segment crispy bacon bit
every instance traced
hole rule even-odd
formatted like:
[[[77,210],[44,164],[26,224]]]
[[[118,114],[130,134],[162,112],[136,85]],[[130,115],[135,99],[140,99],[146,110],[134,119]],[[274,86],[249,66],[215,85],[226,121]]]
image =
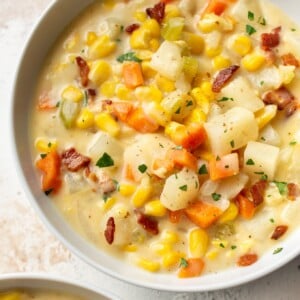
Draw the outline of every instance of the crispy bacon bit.
[[[282,61],[285,66],[295,66],[297,69],[299,66],[299,62],[295,56],[291,53],[288,53],[281,56]]]
[[[246,254],[242,256],[241,256],[238,261],[237,264],[242,267],[251,265],[253,264],[258,260],[258,256],[255,254]]]
[[[284,110],[288,104],[292,102],[295,98],[294,97],[290,92],[289,90],[288,90],[284,87],[280,87],[279,89],[271,91],[264,95],[263,100],[265,104],[273,104],[277,105],[279,110]]]
[[[281,226],[277,226],[274,231],[271,237],[271,239],[276,240],[277,240],[285,234],[288,229],[288,226],[284,225],[279,225]]]
[[[260,180],[252,186],[251,185],[250,192],[252,196],[253,202],[253,203],[255,207],[259,206],[264,200],[264,194],[267,184],[268,183],[264,180]]]
[[[298,107],[298,105],[296,101],[293,101],[287,105],[285,109],[285,113],[286,117],[289,117],[293,115],[297,109]]]
[[[266,51],[270,51],[273,48],[277,47],[280,43],[280,36],[279,34],[281,30],[281,26],[277,28],[273,29],[271,33],[263,33],[261,36],[261,48]]]
[[[229,81],[237,70],[240,68],[238,65],[233,65],[229,67],[225,69],[224,69],[219,72],[214,80],[212,89],[214,93],[219,93],[222,89]]]
[[[147,8],[146,11],[147,14],[150,18],[155,19],[156,19],[158,23],[162,23],[163,20],[165,15],[165,3],[161,2],[159,2],[152,8]]]
[[[298,186],[299,185],[297,185],[293,183],[289,183],[287,184],[288,194],[288,199],[292,201],[295,201],[296,199],[296,197],[300,196],[300,190]]]
[[[88,89],[87,91],[89,96],[91,97],[95,97],[97,94],[95,89]]]
[[[132,24],[128,26],[125,28],[125,32],[129,33],[127,34],[132,34],[133,32],[139,28],[140,28],[140,25],[135,23],[133,24]]]
[[[91,160],[89,157],[84,156],[77,152],[75,148],[69,148],[71,149],[65,150],[62,154],[62,163],[66,166],[69,171],[75,172],[82,168],[87,167],[89,164]]]
[[[106,228],[104,234],[107,242],[111,245],[113,243],[114,239],[115,229],[115,224],[114,219],[115,218],[111,217],[107,220]]]
[[[87,63],[82,57],[78,56],[77,58],[76,56],[76,62],[79,68],[81,81],[82,86],[85,87],[88,85],[88,75],[90,70],[88,65]]]
[[[155,220],[149,217],[138,211],[136,211],[138,225],[139,223],[144,229],[145,230],[153,235],[158,235],[159,231],[158,226],[158,222]]]
[[[104,194],[109,194],[115,191],[116,189],[116,185],[112,178],[107,174],[104,172],[100,172],[102,173],[98,174],[98,183],[100,186],[101,192]]]

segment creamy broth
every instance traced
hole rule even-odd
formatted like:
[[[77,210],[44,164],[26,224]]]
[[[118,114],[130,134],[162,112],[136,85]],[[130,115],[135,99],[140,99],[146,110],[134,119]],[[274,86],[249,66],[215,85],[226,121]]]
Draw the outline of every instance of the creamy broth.
[[[76,231],[100,248],[147,270],[177,273],[179,277],[199,276],[201,272],[215,272],[237,264],[241,266],[253,263],[268,251],[281,252],[280,241],[300,224],[296,214],[300,210],[298,160],[300,148],[298,97],[300,93],[298,60],[299,54],[299,28],[280,11],[267,1],[238,1],[229,5],[219,17],[213,13],[202,13],[207,1],[171,1],[164,7],[165,19],[157,21],[146,9],[157,5],[157,0],[133,0],[126,3],[122,1],[97,1],[76,19],[57,42],[44,67],[37,90],[36,103],[32,116],[31,133],[33,149],[33,159],[43,177],[42,188]],[[238,66],[224,83],[220,74],[232,66]],[[189,263],[199,266],[196,274],[189,273]],[[46,179],[49,166],[55,169]],[[275,229],[282,232],[274,239]]]

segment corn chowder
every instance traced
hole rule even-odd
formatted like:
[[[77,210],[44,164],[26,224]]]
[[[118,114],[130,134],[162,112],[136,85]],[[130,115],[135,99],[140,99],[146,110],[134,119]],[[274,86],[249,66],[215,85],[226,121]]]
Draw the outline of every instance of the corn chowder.
[[[58,42],[45,65],[38,88],[36,107],[33,112],[31,132],[35,165],[41,177],[41,188],[78,232],[100,248],[148,271],[174,273],[181,278],[198,276],[204,273],[215,272],[234,265],[242,267],[255,263],[267,250],[275,255],[284,250],[279,243],[298,224],[297,215],[300,208],[298,158],[300,153],[299,116],[297,98],[299,94],[299,28],[276,8],[266,1],[226,0],[165,0],[97,1],[78,17]]]

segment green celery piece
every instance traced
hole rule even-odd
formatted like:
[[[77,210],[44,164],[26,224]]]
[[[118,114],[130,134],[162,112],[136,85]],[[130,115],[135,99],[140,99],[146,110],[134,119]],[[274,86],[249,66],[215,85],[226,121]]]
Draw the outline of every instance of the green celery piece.
[[[181,37],[184,26],[184,18],[179,17],[175,17],[168,20],[166,24],[163,26],[162,31],[161,33],[163,38],[168,41],[176,41],[180,39]]]
[[[65,100],[61,102],[60,109],[60,117],[62,120],[66,128],[68,129],[72,128],[75,122],[75,121],[79,114],[80,110],[80,104],[76,102],[72,101]]]

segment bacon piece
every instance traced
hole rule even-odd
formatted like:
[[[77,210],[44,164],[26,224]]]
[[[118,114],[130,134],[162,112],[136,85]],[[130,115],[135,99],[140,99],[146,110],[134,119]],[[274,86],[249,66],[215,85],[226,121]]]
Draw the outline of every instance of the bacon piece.
[[[274,231],[271,237],[271,239],[276,240],[277,240],[285,234],[288,229],[288,226],[284,225],[279,225],[281,226],[277,226]]]
[[[158,23],[162,23],[163,20],[165,15],[165,3],[161,2],[159,2],[152,8],[147,8],[146,11],[147,15],[151,18],[157,20]]]
[[[102,193],[104,194],[108,194],[114,192],[116,189],[116,185],[112,178],[107,174],[105,172],[101,172],[98,176],[98,183],[100,187]]]
[[[273,104],[277,105],[279,110],[284,110],[288,104],[292,102],[295,98],[294,97],[290,92],[289,90],[288,90],[284,87],[280,87],[279,89],[271,91],[264,95],[263,100],[265,104]]]
[[[285,108],[285,113],[286,117],[289,117],[293,115],[297,109],[298,107],[298,105],[296,101],[293,101],[289,103]]]
[[[89,96],[94,97],[98,94],[97,93],[95,89],[88,89],[87,91]]]
[[[241,256],[238,261],[238,263],[237,261],[238,266],[242,266],[242,267],[251,265],[253,264],[258,260],[258,256],[255,254],[246,254],[242,256]]]
[[[62,154],[62,163],[66,166],[69,171],[75,172],[82,168],[87,167],[89,164],[91,160],[89,157],[84,156],[77,152],[75,148],[69,148],[71,149],[65,150]]]
[[[288,194],[288,199],[292,201],[295,201],[296,199],[296,197],[300,196],[300,190],[298,186],[299,185],[297,185],[293,183],[289,183],[287,184]]]
[[[219,72],[214,80],[212,88],[213,92],[218,93],[222,90],[222,89],[229,81],[237,70],[240,68],[238,65],[233,65],[229,67],[225,69],[224,69]]]
[[[278,28],[273,29],[271,33],[263,33],[261,36],[261,48],[266,51],[269,51],[273,48],[277,47],[280,43],[280,36],[279,34],[281,30],[281,27],[276,27]]]
[[[297,69],[299,66],[299,62],[295,56],[291,53],[288,53],[281,56],[282,61],[285,66],[295,66]]]
[[[111,217],[107,220],[106,228],[104,234],[107,242],[111,245],[113,243],[114,239],[115,229],[115,224],[114,219],[115,218]]]
[[[263,203],[264,199],[264,193],[267,185],[267,181],[263,180],[260,180],[260,181],[256,183],[252,186],[250,188],[250,192],[252,196],[254,207],[256,207]]]
[[[79,68],[80,75],[81,81],[82,86],[85,87],[88,85],[88,75],[90,70],[88,65],[87,63],[82,57],[78,56],[77,58],[76,56],[76,62]]]
[[[135,23],[134,23],[130,25],[125,28],[125,32],[129,33],[127,34],[132,34],[133,32],[139,28],[140,28],[140,25]]]
[[[138,224],[140,224],[144,229],[145,230],[153,235],[158,235],[159,231],[158,226],[158,222],[155,220],[149,217],[138,211],[136,211],[137,216],[137,220]]]

